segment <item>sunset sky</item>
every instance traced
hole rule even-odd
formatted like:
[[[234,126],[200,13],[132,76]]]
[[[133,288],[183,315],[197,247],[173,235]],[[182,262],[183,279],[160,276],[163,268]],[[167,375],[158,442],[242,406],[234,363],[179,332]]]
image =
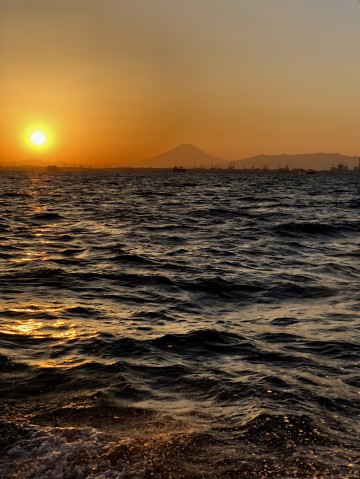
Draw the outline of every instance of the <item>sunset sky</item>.
[[[30,161],[60,162],[102,166],[129,164],[133,160],[152,156],[183,143],[191,143],[212,154],[233,160],[260,153],[270,154],[318,152],[339,152],[349,155],[360,155],[360,2],[356,0],[0,0],[0,163]],[[45,145],[32,145],[28,137],[36,130],[45,132],[48,140]]]

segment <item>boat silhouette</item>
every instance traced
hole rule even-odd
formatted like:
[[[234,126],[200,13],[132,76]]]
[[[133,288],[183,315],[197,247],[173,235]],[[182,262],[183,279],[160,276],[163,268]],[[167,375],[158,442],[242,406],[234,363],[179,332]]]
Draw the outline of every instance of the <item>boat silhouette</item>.
[[[175,166],[173,169],[174,172],[185,172],[187,171],[185,167],[184,169],[181,165],[179,167]]]

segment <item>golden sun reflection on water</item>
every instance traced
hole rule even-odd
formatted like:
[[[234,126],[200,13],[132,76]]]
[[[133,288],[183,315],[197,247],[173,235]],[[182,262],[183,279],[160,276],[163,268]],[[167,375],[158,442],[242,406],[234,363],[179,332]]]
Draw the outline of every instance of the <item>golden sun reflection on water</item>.
[[[43,324],[41,321],[37,321],[30,319],[27,320],[23,322],[21,321],[16,321],[15,324],[10,325],[9,328],[9,333],[14,335],[18,334],[28,336],[33,336],[38,337],[37,332],[37,331],[41,330]]]
[[[84,362],[84,358],[73,354],[66,354],[58,358],[52,358],[53,349],[60,347],[70,341],[81,336],[81,328],[72,318],[66,317],[66,310],[74,305],[60,307],[34,304],[10,308],[5,313],[6,321],[0,317],[0,333],[7,337],[9,341],[8,345],[3,348],[4,354],[9,358],[17,356],[16,350],[13,350],[12,341],[22,341],[18,344],[23,344],[23,362],[31,366],[42,368],[71,368]],[[42,340],[35,349],[31,346],[34,340]]]
[[[30,305],[32,306],[11,308],[10,307],[9,312],[14,313],[32,313],[36,312],[45,313],[55,313],[63,311],[63,307],[53,307],[37,305]]]
[[[75,324],[65,319],[61,319],[56,317],[63,312],[64,307],[42,307],[33,305],[30,307],[18,307],[9,309],[7,313],[17,316],[28,316],[23,318],[15,318],[1,325],[1,331],[8,335],[15,335],[26,336],[36,338],[63,339],[76,338],[77,332]],[[42,319],[43,316],[47,319]]]
[[[29,336],[36,338],[63,339],[75,338],[77,335],[76,329],[74,324],[68,324],[64,321],[56,321],[50,325],[34,319],[28,319],[24,320],[17,320],[8,326],[7,334]]]
[[[23,253],[23,256],[20,257],[12,260],[13,263],[25,263],[34,261],[38,260],[45,261],[49,261],[51,258],[43,252],[33,251],[28,251]]]
[[[35,204],[37,205],[30,205],[30,207],[29,208],[32,215],[37,214],[45,213],[47,210],[47,206],[41,205]]]

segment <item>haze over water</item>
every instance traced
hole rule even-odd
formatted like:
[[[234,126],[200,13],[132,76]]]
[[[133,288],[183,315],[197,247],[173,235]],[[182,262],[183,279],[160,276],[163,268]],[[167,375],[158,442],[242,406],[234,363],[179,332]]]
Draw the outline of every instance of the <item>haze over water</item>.
[[[1,291],[0,330],[1,407],[0,476],[8,478],[108,479],[133,478],[185,479],[312,478],[359,478],[360,469],[359,420],[360,409],[359,356],[360,267],[359,176],[294,175],[210,173],[38,173],[0,172],[0,287]]]

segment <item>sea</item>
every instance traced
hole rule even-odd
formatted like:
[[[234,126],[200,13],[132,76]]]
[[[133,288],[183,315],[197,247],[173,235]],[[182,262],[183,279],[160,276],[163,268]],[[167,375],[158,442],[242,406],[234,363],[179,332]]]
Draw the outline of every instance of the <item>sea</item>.
[[[203,171],[40,171],[0,171],[0,478],[5,479],[321,479],[360,478],[360,175],[313,175]]]

